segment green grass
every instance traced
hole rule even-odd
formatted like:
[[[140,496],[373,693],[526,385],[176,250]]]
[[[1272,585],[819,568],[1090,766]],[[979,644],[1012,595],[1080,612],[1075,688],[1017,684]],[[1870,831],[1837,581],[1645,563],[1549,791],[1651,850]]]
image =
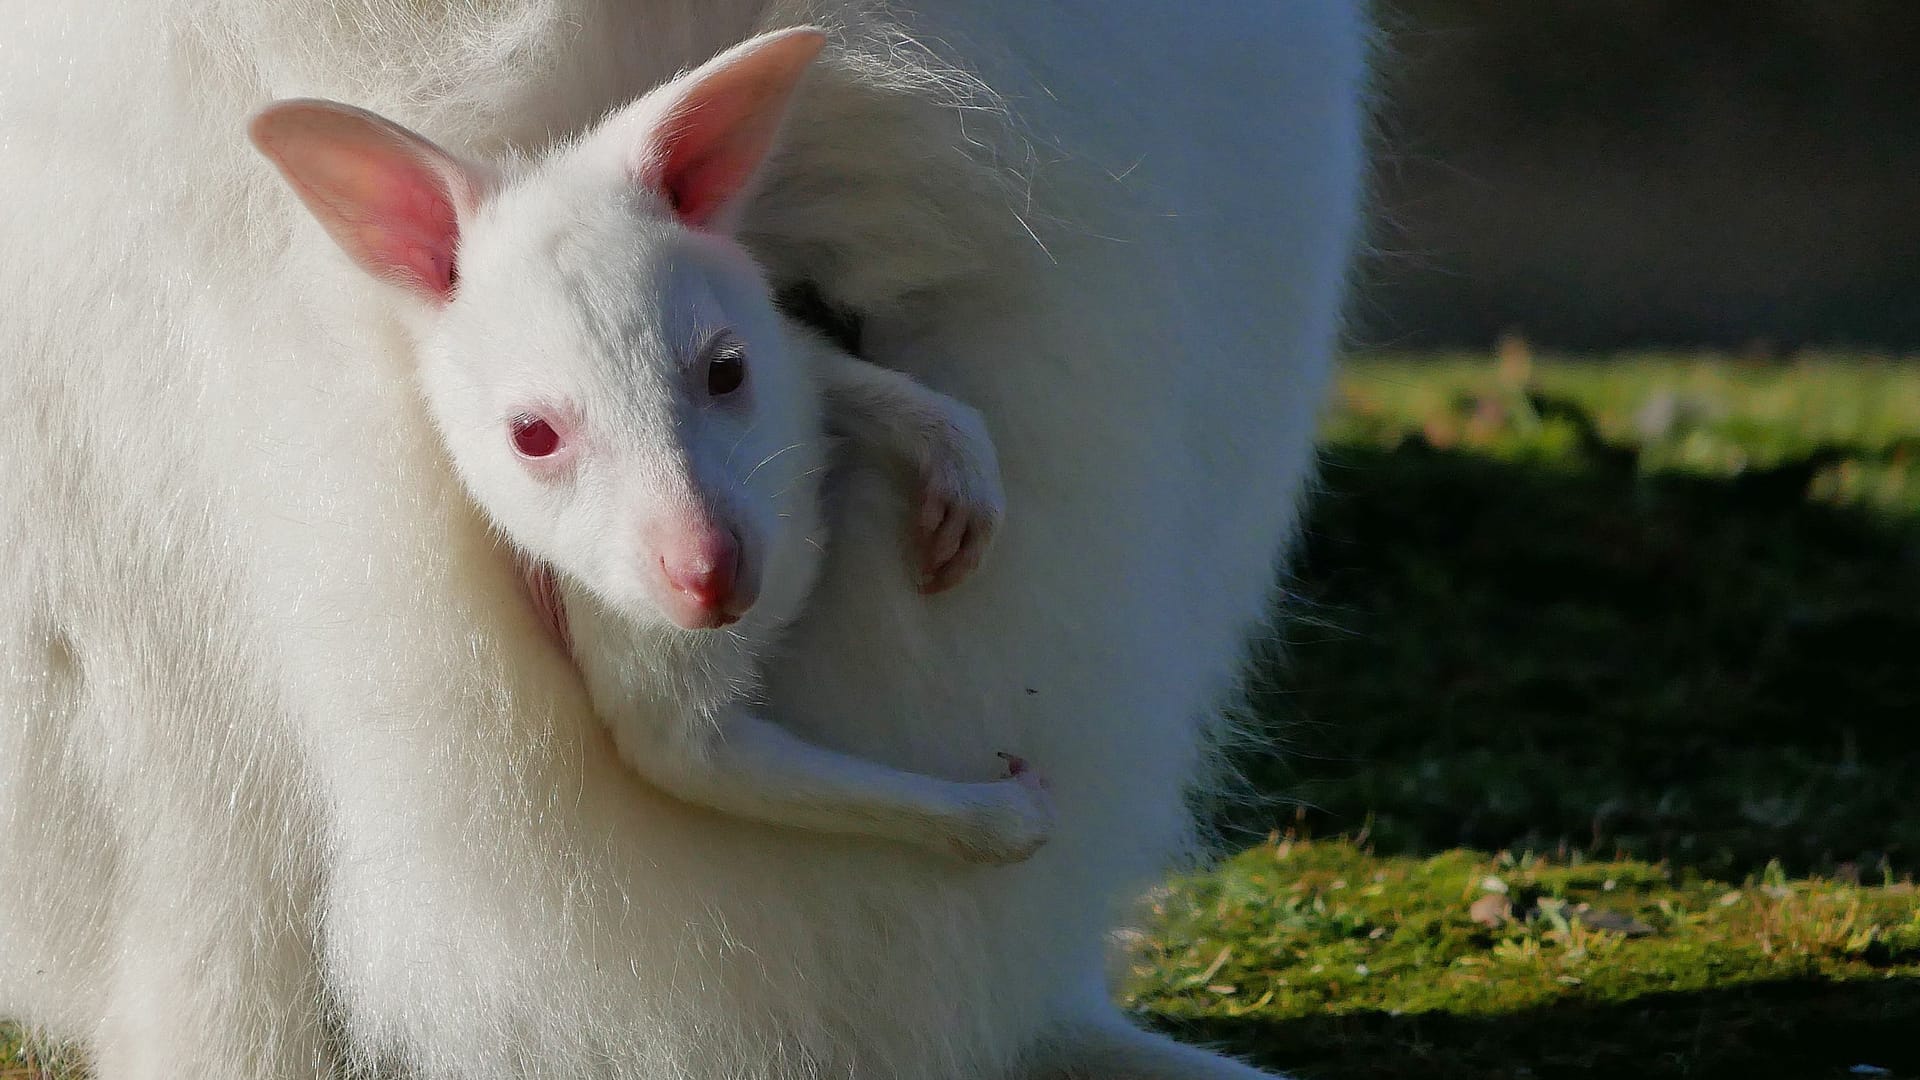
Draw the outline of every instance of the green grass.
[[[1910,871],[1920,865],[1920,815],[1909,806],[1920,763],[1920,369],[1829,361],[1763,369],[1695,360],[1628,359],[1605,365],[1537,363],[1503,378],[1493,361],[1369,359],[1348,368],[1327,444],[1327,464],[1292,587],[1286,665],[1265,670],[1259,704],[1268,729],[1292,752],[1245,763],[1260,789],[1305,802],[1316,835],[1361,831],[1385,854],[1463,846],[1663,859],[1734,878],[1779,858],[1794,872]],[[1293,824],[1291,808],[1266,806],[1233,817],[1256,835]],[[1653,434],[1635,430],[1654,402],[1674,419]]]
[[[1363,357],[1348,364],[1328,426],[1322,487],[1286,590],[1289,619],[1258,671],[1255,728],[1269,738],[1238,756],[1248,791],[1220,814],[1222,833],[1246,850],[1210,872],[1171,881],[1130,949],[1124,1000],[1144,1020],[1317,1080],[1399,1077],[1842,1077],[1861,1064],[1920,1079],[1920,818],[1920,378],[1920,366],[1824,357],[1771,366],[1696,355],[1548,363],[1514,351],[1503,357]],[[0,1029],[0,1080],[25,1080],[18,1049]]]
[[[1227,836],[1312,835],[1349,840],[1263,842],[1211,873],[1174,883],[1136,947],[1128,1001],[1144,1018],[1310,1077],[1657,1076],[1844,1076],[1854,1064],[1920,1072],[1920,907],[1910,882],[1920,856],[1920,504],[1920,367],[1829,358],[1772,366],[1693,357],[1538,363],[1518,352],[1504,357],[1367,357],[1348,364],[1328,427],[1323,485],[1288,592],[1292,619],[1261,671],[1257,719],[1288,752],[1242,755],[1255,797],[1223,814]]]
[[[1344,842],[1279,842],[1256,846],[1209,874],[1177,881],[1153,904],[1155,933],[1137,944],[1127,1004],[1148,1021],[1248,1053],[1264,1064],[1316,1077],[1648,1076],[1839,1077],[1852,1065],[1920,1066],[1912,1035],[1920,1010],[1920,913],[1911,883],[1867,887],[1788,879],[1776,868],[1734,886],[1637,862],[1562,862],[1455,850],[1428,857],[1377,857]]]

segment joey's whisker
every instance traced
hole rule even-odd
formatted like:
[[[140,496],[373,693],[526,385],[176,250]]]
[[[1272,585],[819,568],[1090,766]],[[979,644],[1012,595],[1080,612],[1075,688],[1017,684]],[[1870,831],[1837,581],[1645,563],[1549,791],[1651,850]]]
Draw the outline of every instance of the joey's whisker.
[[[816,467],[802,472],[790,478],[786,484],[771,494],[768,498],[779,498],[792,488],[795,484],[808,477],[824,471],[827,466],[816,466]]]
[[[765,458],[759,463],[743,478],[742,483],[749,481],[763,467],[767,464],[792,450],[799,449],[806,445],[804,442],[796,442],[777,451]]]
[[[736,453],[739,448],[748,436],[756,429],[758,422],[757,417],[742,433],[730,448],[725,460],[725,466],[730,467]]]

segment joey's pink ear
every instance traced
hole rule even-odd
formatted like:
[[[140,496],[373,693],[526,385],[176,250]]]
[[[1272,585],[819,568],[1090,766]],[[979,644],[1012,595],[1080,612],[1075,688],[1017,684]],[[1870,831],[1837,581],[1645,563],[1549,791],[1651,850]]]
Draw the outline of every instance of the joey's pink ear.
[[[649,135],[636,171],[640,181],[664,193],[682,222],[695,228],[730,229],[735,208],[775,143],[794,92],[827,38],[817,29],[802,27],[765,34],[734,47],[662,89],[669,97]]]
[[[425,138],[370,112],[335,102],[302,99],[276,102],[254,116],[248,130],[253,142],[278,168],[327,233],[361,268],[436,303],[449,300],[457,277],[454,260],[458,243],[460,210],[471,210],[480,196],[480,177]]]

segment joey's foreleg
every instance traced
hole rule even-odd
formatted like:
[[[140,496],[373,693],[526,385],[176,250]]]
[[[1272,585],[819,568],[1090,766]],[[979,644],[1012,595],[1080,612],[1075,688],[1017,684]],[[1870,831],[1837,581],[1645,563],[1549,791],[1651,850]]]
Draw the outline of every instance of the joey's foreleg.
[[[921,591],[934,594],[955,586],[979,566],[1006,511],[996,450],[978,411],[903,374],[837,351],[823,349],[817,361],[824,383],[829,422],[851,438],[874,445],[911,462],[918,471],[921,486],[912,526]]]
[[[811,744],[744,706],[730,706],[722,711],[716,730],[702,731],[699,738],[667,738],[635,755],[643,775],[676,797],[732,815],[784,826],[902,841],[974,862],[1007,863],[1024,860],[1045,842],[1053,826],[1053,805],[1043,783],[1017,759],[1009,759],[1011,776],[995,781],[957,783],[917,774]]]

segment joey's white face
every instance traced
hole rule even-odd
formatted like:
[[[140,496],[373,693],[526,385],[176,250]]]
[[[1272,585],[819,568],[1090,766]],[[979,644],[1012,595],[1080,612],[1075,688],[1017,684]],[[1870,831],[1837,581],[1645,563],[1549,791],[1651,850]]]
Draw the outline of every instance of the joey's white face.
[[[497,193],[463,229],[457,283],[423,336],[422,389],[467,488],[510,539],[632,620],[693,630],[717,628],[745,618],[771,624],[791,617],[809,585],[819,557],[818,479],[826,453],[817,390],[793,353],[757,269],[733,241],[679,225],[650,195],[624,183],[587,190],[538,173]]]
[[[500,527],[523,548],[634,620],[698,630],[726,626],[752,613],[765,626],[794,614],[817,562],[817,476],[824,452],[819,403],[807,373],[797,368],[761,277],[728,233],[780,128],[795,88],[827,37],[800,26],[754,37],[644,95],[512,180],[513,166],[472,163],[388,119],[343,103],[296,99],[272,103],[249,121],[249,136],[341,250],[360,268],[409,294],[419,319],[422,387],[460,476]]]

